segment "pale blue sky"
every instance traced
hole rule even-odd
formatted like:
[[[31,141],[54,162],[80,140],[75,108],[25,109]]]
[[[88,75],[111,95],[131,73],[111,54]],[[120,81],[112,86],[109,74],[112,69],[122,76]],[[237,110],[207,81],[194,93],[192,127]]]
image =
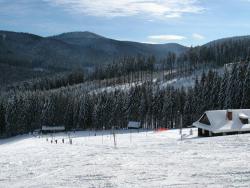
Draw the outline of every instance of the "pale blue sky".
[[[58,34],[63,32],[76,31],[90,31],[108,37],[120,40],[128,40],[141,42],[160,43],[176,42],[185,45],[199,45],[215,39],[232,36],[246,35],[250,35],[250,0],[0,0],[0,30],[6,30],[27,32],[45,36]]]

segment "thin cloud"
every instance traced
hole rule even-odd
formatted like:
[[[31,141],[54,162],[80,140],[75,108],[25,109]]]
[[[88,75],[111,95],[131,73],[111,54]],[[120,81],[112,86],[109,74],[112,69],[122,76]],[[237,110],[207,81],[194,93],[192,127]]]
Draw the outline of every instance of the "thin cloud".
[[[143,41],[140,43],[149,44],[159,44],[159,43],[151,41]]]
[[[59,6],[73,13],[81,13],[92,16],[103,17],[119,17],[141,15],[163,19],[166,18],[176,18],[181,17],[185,14],[191,14],[189,13],[195,14],[203,12],[204,8],[200,4],[199,0],[42,0],[48,2],[53,5]]]
[[[202,35],[197,33],[193,33],[192,37],[197,40],[202,40],[206,38]]]
[[[151,35],[153,36],[148,36],[148,39],[151,41],[156,43],[157,42],[165,42],[174,41],[178,41],[186,39],[186,37],[178,35]]]

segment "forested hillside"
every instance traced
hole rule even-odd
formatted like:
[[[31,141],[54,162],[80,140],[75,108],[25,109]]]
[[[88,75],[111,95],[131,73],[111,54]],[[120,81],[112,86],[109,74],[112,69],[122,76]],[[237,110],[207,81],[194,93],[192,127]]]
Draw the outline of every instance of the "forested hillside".
[[[134,57],[139,56],[146,56],[144,57],[154,56],[158,58],[163,58],[169,52],[173,52],[179,54],[185,51],[187,48],[178,44],[170,44],[158,45],[121,41],[113,40],[88,32],[79,32],[65,33],[57,36],[49,37],[43,37],[26,33],[20,33],[5,31],[0,31],[0,65],[5,66],[5,70],[10,73],[8,82],[5,82],[6,79],[4,75],[2,76],[3,69],[0,69],[0,79],[4,84],[8,84],[12,82],[21,81],[31,78],[40,77],[40,75],[52,75],[56,72],[63,72],[70,71],[81,68],[87,70],[92,69],[97,65],[103,65],[111,63],[116,59],[128,56]],[[14,72],[21,73],[15,76]]]
[[[102,129],[103,126],[108,129],[115,125],[118,129],[126,127],[129,120],[135,120],[140,121],[145,128],[153,128],[160,127],[175,128],[179,126],[180,114],[183,115],[184,126],[190,125],[195,120],[206,110],[212,109],[235,108],[250,108],[250,102],[249,97],[250,93],[250,65],[246,62],[234,65],[231,71],[226,71],[222,77],[215,72],[210,71],[206,76],[204,73],[200,80],[197,79],[194,87],[189,88],[175,89],[172,87],[161,89],[157,83],[149,82],[137,85],[128,89],[118,89],[114,91],[95,92],[87,87],[79,85],[49,90],[19,91],[5,93],[1,98],[0,103],[1,134],[11,136],[32,131],[44,125],[65,125],[68,130],[75,129]]]
[[[71,32],[49,37],[43,37],[26,33],[20,33],[5,31],[0,31],[0,77],[1,85],[6,85],[20,81],[52,75],[56,73],[70,72],[80,68],[86,72],[93,71],[96,67],[101,68],[110,64],[121,63],[123,58],[154,57],[156,61],[155,66],[162,69],[161,65],[173,67],[177,65],[183,68],[189,67],[190,71],[206,67],[222,66],[225,64],[247,59],[250,52],[250,40],[249,36],[229,38],[214,41],[201,46],[188,48],[174,43],[153,45],[149,44],[115,40],[106,38],[90,32]],[[169,54],[175,54],[174,60],[171,65],[168,60]]]
[[[204,45],[195,47],[191,47],[187,52],[182,54],[179,61],[189,61],[193,68],[196,68],[205,64],[212,64],[215,66],[222,66],[226,64],[242,61],[249,60],[250,56],[250,36],[244,36],[242,37],[235,37],[222,39],[210,42]]]
[[[126,56],[113,59],[110,63],[96,66],[91,71],[68,69],[65,73],[64,70],[46,72],[42,66],[44,62],[22,61],[18,61],[24,57],[23,46],[19,46],[13,41],[7,43],[21,56],[16,56],[5,48],[1,49],[1,58],[5,59],[0,64],[2,66],[20,67],[15,70],[17,75],[24,74],[25,81],[9,84],[5,87],[1,86],[0,99],[0,136],[10,136],[30,132],[44,125],[65,125],[67,130],[76,129],[108,129],[114,126],[118,128],[126,127],[128,121],[140,121],[142,126],[146,128],[155,128],[159,127],[176,128],[180,125],[180,116],[183,115],[183,126],[190,126],[205,110],[214,109],[243,108],[250,108],[250,102],[248,97],[250,93],[250,77],[249,54],[250,42],[249,37],[240,37],[215,41],[202,46],[191,48],[180,54],[170,52],[166,53],[164,58],[153,56]],[[84,41],[72,40],[82,34],[71,33],[52,37],[44,40],[48,41],[52,40],[57,44],[84,46]],[[173,87],[166,84],[172,80],[187,77],[198,71],[203,71],[202,76],[197,76],[195,83],[192,87]],[[44,38],[24,34],[19,40],[24,42],[29,50],[34,50],[32,46]],[[89,33],[83,34],[90,40],[110,40],[100,36]],[[36,76],[26,70],[34,70],[34,63],[44,70],[36,70]],[[5,71],[4,80],[8,81],[7,69],[0,69]],[[224,73],[217,74],[217,68],[224,69]],[[6,39],[4,36],[1,44],[5,44]],[[18,58],[14,61],[4,57],[12,58]],[[29,60],[32,56],[24,56]],[[33,57],[37,58],[34,52]],[[89,45],[93,47],[89,40]]]

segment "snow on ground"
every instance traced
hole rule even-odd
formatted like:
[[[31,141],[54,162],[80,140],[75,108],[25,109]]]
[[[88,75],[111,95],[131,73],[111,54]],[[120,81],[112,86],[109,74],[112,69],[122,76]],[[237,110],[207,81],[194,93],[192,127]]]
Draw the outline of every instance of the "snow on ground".
[[[199,70],[195,72],[191,75],[183,77],[177,77],[167,81],[161,81],[160,86],[162,88],[164,88],[168,86],[172,86],[176,88],[186,87],[184,88],[192,87],[196,84],[195,83],[196,78],[201,79],[202,73],[205,72],[207,74],[210,69],[206,69],[202,70]],[[222,76],[224,73],[224,68],[222,67],[223,68],[213,69],[213,71],[215,71],[220,75]]]
[[[129,91],[132,88],[136,86],[139,86],[143,84],[142,82],[134,82],[132,83],[120,84],[112,86],[102,87],[98,89],[91,91],[88,93],[93,93],[97,94],[99,93],[106,92],[110,93],[111,92],[115,92],[117,90],[122,90],[126,91],[125,90]]]
[[[54,136],[59,142],[58,144],[47,142],[46,137],[38,138],[26,135],[0,141],[0,187],[75,187],[135,187],[178,187],[209,187],[213,188],[220,187],[249,187],[250,183],[250,139],[249,134],[219,137],[205,138],[196,138],[197,132],[194,128],[194,136],[189,136],[190,129],[186,129],[183,131],[185,139],[180,140],[179,130],[174,130],[162,132],[155,132],[125,133],[116,135],[117,141],[117,148],[114,148],[113,139],[107,131],[102,138],[100,131],[95,137],[93,132],[82,132],[72,133],[73,141],[72,146],[67,141],[62,145],[61,138],[67,136],[61,133]]]
[[[171,80],[164,82],[162,82],[161,86],[160,84],[161,88],[164,88],[168,86],[172,86],[176,88],[187,87],[185,88],[192,87],[195,85],[195,79],[197,79],[193,76],[188,76],[190,77],[176,78],[175,78]]]

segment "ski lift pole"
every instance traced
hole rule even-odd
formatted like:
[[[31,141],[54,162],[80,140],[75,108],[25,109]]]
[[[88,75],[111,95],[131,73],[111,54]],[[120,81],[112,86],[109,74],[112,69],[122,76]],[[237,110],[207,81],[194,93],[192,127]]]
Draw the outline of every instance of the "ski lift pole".
[[[68,133],[69,144],[72,145],[72,139],[70,133]]]
[[[116,143],[116,137],[114,129],[114,127],[112,127],[113,135],[114,145],[115,149],[117,144]]]
[[[102,145],[103,143],[103,138],[105,127],[106,126],[103,126],[102,137]]]
[[[181,140],[183,139],[182,133],[183,125],[183,121],[182,114],[180,114],[180,128]]]
[[[180,131],[181,141],[182,139],[182,129],[183,125],[181,124],[183,124],[182,115],[179,110],[178,113],[179,117],[180,115]]]
[[[130,128],[130,143],[132,143],[132,132]]]

